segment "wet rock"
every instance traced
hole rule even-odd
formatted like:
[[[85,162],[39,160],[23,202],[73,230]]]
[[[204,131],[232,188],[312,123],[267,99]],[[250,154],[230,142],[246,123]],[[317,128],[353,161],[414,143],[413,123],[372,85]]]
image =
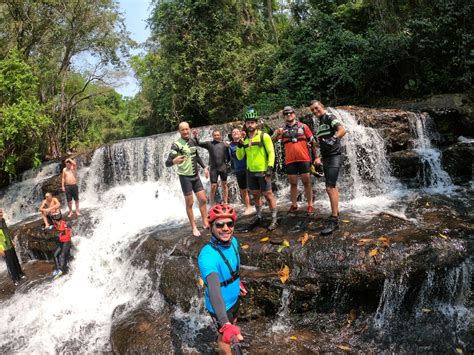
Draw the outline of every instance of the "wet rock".
[[[113,352],[117,355],[126,354],[157,354],[174,353],[174,348],[171,336],[171,318],[169,312],[158,313],[152,309],[147,307],[143,307],[134,310],[118,318],[113,320],[111,332],[111,343]]]
[[[165,261],[161,269],[160,291],[163,296],[170,304],[180,306],[186,313],[191,308],[191,300],[201,294],[202,294],[202,290],[199,286],[199,271],[194,261],[189,257],[172,257]]]
[[[3,301],[11,297],[16,293],[27,293],[32,288],[42,283],[51,281],[51,274],[54,269],[54,263],[40,260],[22,264],[22,269],[26,277],[26,278],[21,281],[19,285],[15,287],[7,271],[0,274],[0,300]],[[0,262],[4,262],[2,259]]]
[[[414,150],[401,150],[403,151],[394,152],[390,154],[389,159],[392,169],[393,176],[405,181],[414,181],[417,177],[418,173],[422,167],[422,161],[418,153]]]
[[[473,178],[474,156],[474,143],[459,143],[454,145],[453,145],[443,151],[442,160],[443,168],[447,171],[454,181],[456,183],[469,183]]]

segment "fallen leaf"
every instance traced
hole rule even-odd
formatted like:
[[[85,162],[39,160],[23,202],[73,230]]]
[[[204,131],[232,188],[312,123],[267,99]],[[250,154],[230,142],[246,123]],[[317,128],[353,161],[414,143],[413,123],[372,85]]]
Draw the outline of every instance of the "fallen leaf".
[[[359,246],[363,246],[369,243],[372,243],[373,241],[372,239],[364,238],[361,239],[360,238],[357,245]]]
[[[309,238],[308,232],[307,234],[306,232],[303,236],[303,237],[300,238],[301,245],[304,246],[308,240]]]
[[[428,313],[432,312],[432,310],[427,308],[423,308],[422,310],[424,313]]]
[[[264,237],[260,239],[260,242],[265,242],[269,240],[271,238],[267,237]]]
[[[289,339],[293,340],[297,340],[298,339],[297,336],[290,336]]]
[[[349,220],[342,220],[343,223],[348,223],[351,221]]]
[[[285,239],[283,242],[283,246],[287,247],[291,246],[290,245],[289,241]]]
[[[342,345],[337,345],[336,347],[344,351],[351,351],[352,349],[350,347]]]
[[[431,205],[427,202],[425,206],[428,207]]]
[[[439,237],[440,237],[446,240],[448,239],[448,236],[444,234],[440,233],[439,232]]]
[[[283,249],[287,248],[287,246],[283,245],[281,246],[277,249],[278,254],[279,253],[281,253]]]
[[[377,255],[379,254],[377,253],[379,253],[377,249],[375,249],[377,248],[373,249],[369,252],[369,256],[373,257]]]
[[[343,237],[347,237],[350,236],[350,232],[344,232]]]
[[[379,241],[384,242],[388,242],[388,238],[384,236],[382,236],[378,238]]]
[[[460,348],[456,348],[456,353],[461,354],[463,354],[463,350]]]
[[[201,279],[200,276],[198,281],[201,288],[202,287],[204,286],[204,280],[203,282],[202,278]]]
[[[249,245],[247,244],[245,244],[241,246],[241,249],[248,249],[249,247]]]
[[[280,270],[278,274],[282,283],[285,283],[289,278],[290,269],[289,268],[286,264],[285,266],[283,266],[281,270]]]

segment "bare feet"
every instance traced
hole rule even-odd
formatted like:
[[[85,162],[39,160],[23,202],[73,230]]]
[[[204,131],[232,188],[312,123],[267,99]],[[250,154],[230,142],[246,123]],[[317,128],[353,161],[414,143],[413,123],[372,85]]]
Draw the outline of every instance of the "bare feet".
[[[80,216],[81,215],[79,211],[75,210],[77,211],[75,212],[76,216]]]
[[[243,215],[246,216],[251,214],[255,211],[254,210],[252,207],[248,207],[244,210]]]
[[[201,235],[200,231],[196,228],[198,227],[194,227],[192,232],[193,236],[198,237],[202,236]]]
[[[68,215],[68,218],[71,218],[73,216],[73,212],[71,210]]]
[[[210,229],[210,225],[208,223],[207,225],[203,225],[203,227],[205,230],[209,230]]]

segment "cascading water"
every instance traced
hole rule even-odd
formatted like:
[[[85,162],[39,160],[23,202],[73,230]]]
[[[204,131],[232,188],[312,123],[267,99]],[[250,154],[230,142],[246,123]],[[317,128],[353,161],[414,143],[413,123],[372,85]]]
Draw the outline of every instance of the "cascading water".
[[[452,182],[450,177],[443,169],[441,165],[441,152],[432,146],[431,141],[431,135],[433,123],[429,115],[424,113],[412,113],[410,117],[410,125],[414,138],[413,143],[415,151],[416,151],[421,159],[422,167],[418,174],[418,179],[422,187],[433,190],[435,192],[442,192],[452,187]]]
[[[425,338],[432,342],[437,337],[441,337],[449,344],[456,343],[458,335],[468,331],[470,319],[470,313],[464,304],[471,287],[472,267],[467,261],[458,266],[435,271],[431,270],[427,271],[422,281],[414,280],[407,274],[389,277],[385,280],[379,305],[374,320],[373,325],[383,339],[397,338],[399,332],[406,332],[408,328],[418,340],[423,342]]]
[[[29,170],[22,174],[20,181],[12,184],[4,191],[3,196],[0,197],[0,206],[8,210],[9,223],[17,222],[37,213],[43,193],[41,187],[44,181],[56,175],[60,172],[60,164],[56,162],[52,163],[47,163],[40,168],[35,170]]]
[[[98,222],[87,235],[80,229],[73,229],[74,260],[70,263],[70,274],[53,283],[47,282],[32,288],[25,294],[18,293],[2,305],[0,319],[2,323],[0,347],[7,352],[14,350],[24,353],[52,353],[72,350],[88,353],[109,350],[110,316],[117,305],[126,304],[131,307],[150,297],[152,291],[147,271],[135,268],[130,263],[129,245],[140,238],[140,230],[156,225],[174,223],[185,219],[184,204],[178,181],[175,176],[174,168],[168,169],[164,167],[164,161],[172,141],[176,139],[176,134],[169,134],[121,142],[102,147],[95,152],[90,167],[81,171],[84,189],[80,200],[85,200],[91,209],[91,223]]]

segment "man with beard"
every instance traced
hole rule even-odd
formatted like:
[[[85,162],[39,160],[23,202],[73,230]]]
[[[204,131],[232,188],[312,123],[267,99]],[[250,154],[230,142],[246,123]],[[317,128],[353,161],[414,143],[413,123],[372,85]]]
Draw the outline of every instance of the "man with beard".
[[[327,222],[326,226],[320,233],[324,235],[329,234],[338,228],[339,220],[339,193],[336,185],[342,160],[342,148],[340,140],[346,133],[345,129],[337,119],[326,111],[324,106],[320,101],[314,100],[310,102],[310,110],[319,119],[319,125],[316,134],[322,157],[316,156],[315,164],[321,164],[321,157],[323,166],[326,183],[326,191],[329,197],[331,208],[331,215]]]
[[[273,137],[283,142],[285,153],[285,162],[286,170],[290,184],[291,206],[288,213],[296,212],[298,210],[297,201],[298,190],[297,192],[298,174],[303,184],[307,203],[307,214],[310,215],[314,213],[312,187],[310,174],[311,158],[308,145],[311,145],[315,154],[316,149],[312,132],[306,124],[297,121],[294,109],[290,106],[284,106],[283,113],[287,125],[278,129],[275,133]]]

